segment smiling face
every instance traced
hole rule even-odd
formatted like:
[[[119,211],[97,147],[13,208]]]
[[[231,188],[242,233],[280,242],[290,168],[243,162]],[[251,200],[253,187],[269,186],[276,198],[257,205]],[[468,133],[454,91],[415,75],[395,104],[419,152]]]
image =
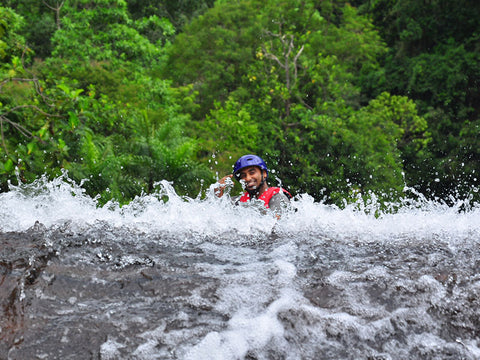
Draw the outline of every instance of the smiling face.
[[[259,196],[267,187],[266,181],[262,183],[262,179],[266,179],[266,173],[256,166],[252,166],[243,168],[239,172],[239,181],[244,182],[246,191],[251,193],[256,191]]]

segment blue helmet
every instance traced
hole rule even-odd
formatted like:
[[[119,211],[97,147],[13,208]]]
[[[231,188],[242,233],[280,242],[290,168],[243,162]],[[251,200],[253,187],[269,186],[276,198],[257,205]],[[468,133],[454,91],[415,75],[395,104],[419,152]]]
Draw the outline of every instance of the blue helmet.
[[[256,166],[265,171],[268,178],[268,170],[266,165],[263,159],[258,156],[254,155],[244,155],[237,160],[234,166],[233,172],[235,179],[239,180],[239,173],[241,169],[252,166]]]

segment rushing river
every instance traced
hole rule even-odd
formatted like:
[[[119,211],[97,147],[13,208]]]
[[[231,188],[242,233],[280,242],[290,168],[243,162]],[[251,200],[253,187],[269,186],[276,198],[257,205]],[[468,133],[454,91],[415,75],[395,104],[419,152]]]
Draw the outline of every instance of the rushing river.
[[[480,359],[480,205],[457,200],[453,207],[420,199],[405,201],[398,212],[374,214],[378,204],[348,206],[342,209],[316,202],[309,195],[297,196],[292,204],[294,209],[279,220],[252,207],[232,206],[226,198],[181,199],[166,182],[159,185],[157,194],[140,197],[121,209],[113,203],[100,207],[77,186],[63,179],[49,182],[42,180],[0,193],[0,359],[371,359]]]

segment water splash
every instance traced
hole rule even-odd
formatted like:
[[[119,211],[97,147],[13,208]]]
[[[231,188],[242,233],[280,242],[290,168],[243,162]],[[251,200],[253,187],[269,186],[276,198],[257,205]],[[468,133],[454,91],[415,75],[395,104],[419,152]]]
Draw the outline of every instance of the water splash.
[[[10,358],[52,357],[60,353],[73,356],[86,349],[102,358],[169,359],[237,359],[246,358],[299,359],[416,358],[477,359],[480,353],[478,336],[480,285],[478,248],[480,244],[479,205],[468,199],[452,200],[453,205],[427,199],[412,191],[397,204],[383,204],[372,195],[367,202],[361,199],[342,208],[316,201],[307,194],[300,194],[291,201],[292,209],[279,220],[250,206],[234,206],[228,197],[217,198],[209,188],[205,198],[180,197],[167,180],[157,183],[153,193],[141,195],[123,207],[112,201],[102,206],[65,175],[51,181],[41,178],[32,184],[12,186],[9,192],[0,194],[0,233],[4,258],[1,289],[17,311],[0,325],[0,337],[4,338],[7,326],[12,327],[14,337],[7,349],[0,345],[0,357],[8,351]],[[23,330],[25,341],[15,335]],[[23,312],[20,322],[15,314]]]
[[[30,184],[11,186],[10,191],[0,194],[0,231],[25,231],[38,222],[49,228],[69,225],[72,230],[80,230],[98,223],[107,223],[112,227],[128,227],[148,233],[163,232],[194,234],[205,237],[226,234],[241,236],[270,233],[274,227],[277,233],[296,235],[310,233],[327,237],[340,236],[347,240],[354,237],[360,241],[378,241],[383,239],[422,238],[437,236],[445,238],[462,238],[478,236],[478,218],[480,214],[480,205],[469,199],[450,199],[454,206],[438,201],[430,200],[411,189],[405,189],[406,196],[397,203],[382,203],[372,194],[366,202],[359,197],[357,201],[346,205],[343,209],[317,201],[307,194],[298,194],[292,202],[293,211],[289,212],[279,221],[262,213],[253,207],[233,206],[228,197],[216,198],[211,187],[204,199],[183,197],[177,195],[171,184],[165,180],[156,184],[154,192],[136,197],[132,202],[122,207],[112,201],[100,207],[96,199],[88,196],[82,186],[69,179],[66,173],[51,181],[43,177]]]

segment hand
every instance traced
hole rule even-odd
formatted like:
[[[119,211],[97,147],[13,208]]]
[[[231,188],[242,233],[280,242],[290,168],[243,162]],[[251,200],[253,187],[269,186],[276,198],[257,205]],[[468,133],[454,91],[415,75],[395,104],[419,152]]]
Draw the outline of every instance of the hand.
[[[233,174],[230,174],[225,176],[217,182],[219,186],[214,189],[214,192],[217,197],[222,197],[224,193],[225,188],[229,185],[231,184],[231,179],[233,176]]]

